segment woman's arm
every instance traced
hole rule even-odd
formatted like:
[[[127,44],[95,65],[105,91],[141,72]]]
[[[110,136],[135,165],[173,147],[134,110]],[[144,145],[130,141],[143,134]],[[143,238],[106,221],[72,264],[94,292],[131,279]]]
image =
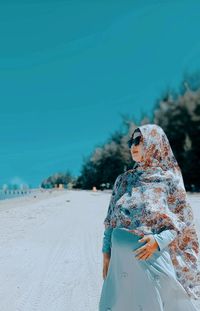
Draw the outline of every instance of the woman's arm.
[[[182,235],[187,228],[190,222],[192,213],[191,208],[187,201],[187,197],[181,173],[180,172],[178,177],[180,177],[175,180],[170,180],[167,195],[167,200],[168,210],[165,219],[170,223],[169,229],[161,231],[159,234],[154,234],[154,237],[159,245],[159,249],[160,251],[167,247],[175,238]]]
[[[123,173],[119,175],[118,176],[115,181],[113,188],[112,193],[109,204],[106,217],[104,220],[104,225],[105,227],[102,246],[102,252],[105,253],[110,254],[111,252],[111,237],[113,228],[110,223],[112,214],[113,213],[115,208],[115,204],[116,200],[119,195],[119,188],[121,180]]]
[[[174,230],[170,230],[170,229],[168,230],[164,230],[158,234],[155,234],[153,235],[158,244],[158,248],[160,252],[161,251],[167,247],[176,237],[177,236],[177,232]]]
[[[110,254],[111,252],[111,237],[113,228],[106,228],[104,231],[103,241],[102,250],[103,253],[106,253]]]

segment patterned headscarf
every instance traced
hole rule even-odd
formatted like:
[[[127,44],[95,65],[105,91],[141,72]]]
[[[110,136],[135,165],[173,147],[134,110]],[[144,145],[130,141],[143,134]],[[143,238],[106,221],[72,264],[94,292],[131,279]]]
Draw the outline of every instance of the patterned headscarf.
[[[120,174],[115,181],[107,215],[104,221],[105,228],[110,227],[122,226],[131,229],[136,228],[144,232],[159,233],[163,230],[169,229],[175,230],[177,234],[175,239],[169,245],[169,250],[176,273],[178,279],[189,295],[195,299],[200,298],[200,271],[198,265],[199,243],[194,221],[192,209],[188,200],[181,171],[169,143],[167,136],[161,127],[155,124],[147,124],[138,127],[142,134],[143,142],[143,156],[142,161],[135,163],[132,169]]]

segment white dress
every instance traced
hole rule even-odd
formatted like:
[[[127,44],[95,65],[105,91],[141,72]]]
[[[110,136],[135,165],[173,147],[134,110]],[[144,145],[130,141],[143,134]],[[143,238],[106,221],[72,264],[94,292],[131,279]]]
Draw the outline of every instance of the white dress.
[[[173,235],[168,229],[160,234],[154,235],[159,245],[159,250],[154,253],[147,261],[136,259],[132,251],[145,244],[137,241],[142,237],[128,231],[126,228],[114,228],[111,232],[105,230],[103,247],[101,251],[105,251],[109,246],[109,240],[111,237],[111,255],[108,272],[106,278],[104,279],[99,304],[99,311],[198,311],[182,286],[177,279],[170,256],[167,245],[173,239]]]

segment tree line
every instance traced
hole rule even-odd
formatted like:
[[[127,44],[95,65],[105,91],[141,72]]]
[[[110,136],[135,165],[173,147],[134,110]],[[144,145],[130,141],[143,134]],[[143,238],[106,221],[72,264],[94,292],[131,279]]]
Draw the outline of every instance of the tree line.
[[[127,142],[136,127],[145,124],[154,123],[162,127],[168,138],[174,154],[182,171],[185,185],[187,191],[200,191],[200,74],[197,73],[192,75],[186,74],[178,90],[168,89],[156,100],[150,117],[146,115],[142,115],[138,123],[135,118],[128,115],[122,115],[122,123],[119,129],[110,135],[105,143],[95,146],[93,151],[86,157],[84,157],[80,175],[75,179],[69,171],[65,173],[57,173],[49,177],[41,183],[42,187],[52,187],[61,183],[67,186],[69,182],[73,188],[90,189],[94,186],[98,189],[112,188],[116,177],[123,172],[131,168],[134,164]]]

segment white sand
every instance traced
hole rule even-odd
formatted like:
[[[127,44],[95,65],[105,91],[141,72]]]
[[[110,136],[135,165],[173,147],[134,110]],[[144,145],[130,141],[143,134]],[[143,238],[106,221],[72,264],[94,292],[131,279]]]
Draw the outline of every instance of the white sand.
[[[98,191],[99,192],[71,190],[55,190],[51,192],[37,193],[35,199],[33,194],[28,197],[16,198],[0,201],[0,298],[0,311],[98,311],[98,304],[103,281],[102,274],[102,252],[103,222],[110,198],[110,193]],[[200,194],[191,194],[189,199],[193,207],[196,223],[200,234]]]

